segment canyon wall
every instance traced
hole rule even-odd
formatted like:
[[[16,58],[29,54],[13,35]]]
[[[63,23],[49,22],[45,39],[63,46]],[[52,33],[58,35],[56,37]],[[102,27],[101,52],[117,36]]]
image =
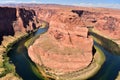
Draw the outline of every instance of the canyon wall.
[[[27,8],[9,7],[0,7],[0,80],[5,80],[9,79],[16,80],[22,80],[22,78],[17,75],[15,69],[15,67],[12,62],[11,64],[9,61],[9,57],[8,59],[7,54],[8,52],[13,45],[24,37],[28,36],[28,34],[26,33],[28,33],[36,29],[36,28],[41,26],[41,23],[38,22],[40,21],[36,19],[35,15],[35,11],[32,10]]]
[[[93,40],[89,37],[88,32],[88,28],[93,28],[100,31],[100,32],[109,37],[114,39],[118,39],[120,38],[119,33],[120,30],[119,29],[120,25],[119,20],[120,22],[119,17],[115,17],[117,16],[114,12],[114,15],[106,9],[97,9],[75,8],[55,7],[50,7],[50,8],[46,6],[46,7],[35,8],[36,15],[38,19],[41,19],[45,21],[49,22],[49,28],[48,32],[38,38],[33,45],[29,47],[28,51],[29,55],[32,60],[33,61],[40,66],[44,67],[45,72],[46,74],[57,75],[57,77],[63,75],[76,72],[87,67],[92,61],[94,54],[92,51],[93,49]],[[102,12],[99,11],[103,10],[102,11]]]
[[[81,70],[85,69],[90,66],[93,59],[94,54],[93,51],[93,40],[88,34],[88,28],[93,28],[101,33],[106,36],[119,42],[120,40],[120,35],[119,37],[120,29],[120,19],[119,14],[115,13],[110,10],[106,9],[97,9],[73,7],[58,7],[55,5],[56,7],[47,7],[47,5],[43,6],[45,7],[34,7],[33,5],[32,9],[30,6],[26,8],[16,8],[0,7],[0,42],[1,40],[2,42],[3,36],[7,36],[9,35],[14,36],[18,36],[19,32],[25,33],[23,32],[29,32],[38,27],[42,24],[43,25],[41,26],[46,27],[45,23],[41,23],[44,21],[49,23],[49,29],[46,33],[41,35],[35,42],[35,43],[28,48],[28,54],[32,61],[35,62],[38,66],[43,68],[44,72],[44,73],[49,74],[54,76],[58,76],[55,78],[66,75],[70,73],[70,75],[75,72],[76,72],[72,77],[76,78],[80,76],[81,75],[75,75],[75,74]],[[11,38],[10,36],[7,38]],[[117,11],[118,10],[114,11],[117,12]],[[5,40],[4,43],[6,43]],[[69,78],[69,76],[66,77]],[[33,9],[35,10],[30,10]]]
[[[0,44],[3,36],[4,35],[14,35],[15,34],[14,29],[12,24],[16,19],[16,8],[9,8],[5,7],[5,8],[0,7]]]
[[[36,23],[35,11],[29,9],[21,8],[16,8],[4,7],[0,7],[0,45],[2,40],[3,40],[3,36],[7,36],[9,35],[13,36],[18,32],[28,32],[34,29],[37,29],[35,28],[39,26],[36,26],[37,22]]]
[[[97,30],[101,33],[103,34],[101,35],[104,35],[112,39],[120,39],[119,32],[120,34],[120,15],[118,14],[119,12],[119,10],[116,10],[114,13],[111,9],[110,12],[108,8],[108,11],[106,8],[106,11],[96,12],[98,11],[94,11],[88,12],[90,11],[77,10],[73,10],[73,12],[78,14],[82,19],[81,19],[84,23],[86,27],[91,27]]]

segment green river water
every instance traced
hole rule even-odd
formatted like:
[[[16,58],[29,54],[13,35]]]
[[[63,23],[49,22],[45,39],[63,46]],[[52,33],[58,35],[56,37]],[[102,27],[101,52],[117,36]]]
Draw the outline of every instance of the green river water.
[[[26,41],[30,39],[30,37],[27,38],[22,40],[16,44],[14,45],[13,49],[11,49],[8,53],[9,58],[10,56],[10,62],[14,63],[14,64],[16,67],[16,71],[23,79],[24,80],[44,80],[44,79],[38,71],[38,70],[35,65],[28,56],[28,52],[26,47],[24,45]],[[96,45],[104,52],[106,59],[106,60],[99,72],[93,77],[88,80],[115,80],[116,76],[118,75],[118,71],[120,71],[120,56],[116,55],[114,55],[110,52],[105,49],[97,44],[98,43],[94,43],[94,45]],[[44,32],[46,32],[47,29],[39,29],[36,33],[32,35],[32,38],[39,35],[40,34]]]

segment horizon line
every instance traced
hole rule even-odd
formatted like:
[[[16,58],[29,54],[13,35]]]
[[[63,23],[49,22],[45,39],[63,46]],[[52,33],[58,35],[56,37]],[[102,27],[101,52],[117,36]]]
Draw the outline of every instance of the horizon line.
[[[62,6],[63,5],[63,6],[75,6],[75,7],[91,7],[91,8],[109,8],[109,9],[120,9],[120,4],[116,4],[117,6],[115,6],[115,4],[108,4],[106,5],[106,4],[101,4],[100,2],[97,6],[93,5],[92,3],[86,4],[86,3],[80,3],[81,4],[33,3],[33,2],[18,2],[18,3],[0,3],[0,5],[4,6],[4,5],[19,5],[19,4],[23,4],[24,5],[25,4],[29,5],[29,4],[37,4],[37,5],[43,4],[43,5],[61,5]],[[112,5],[114,5],[113,7]],[[102,5],[102,6],[101,6]],[[111,6],[112,6],[112,7]]]

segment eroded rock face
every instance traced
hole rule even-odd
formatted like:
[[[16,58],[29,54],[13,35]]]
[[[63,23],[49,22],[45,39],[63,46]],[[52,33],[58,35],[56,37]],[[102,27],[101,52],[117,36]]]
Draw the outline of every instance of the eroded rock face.
[[[92,56],[92,51],[93,41],[88,35],[88,31],[87,27],[91,27],[96,29],[107,35],[114,35],[113,38],[117,38],[118,39],[120,38],[118,34],[120,25],[119,22],[120,20],[118,16],[120,15],[113,15],[109,10],[105,9],[93,9],[87,8],[89,9],[83,8],[84,9],[78,8],[77,9],[71,8],[67,9],[62,7],[63,8],[44,8],[36,9],[37,18],[41,19],[45,21],[49,22],[49,28],[48,32],[43,35],[41,35],[39,39],[37,39],[33,45],[28,49],[29,55],[32,60],[33,61],[40,66],[44,66],[44,67],[46,70],[46,72],[51,73],[58,75],[66,74],[67,73],[77,71],[82,69],[86,67],[91,63],[93,55]]]
[[[24,23],[23,24],[25,28],[28,26],[29,26],[29,22],[32,21],[34,21],[34,18],[36,15],[34,10],[27,10],[23,8],[19,9],[19,15]]]
[[[14,35],[15,32],[14,31],[13,27],[11,23],[13,23],[14,20],[15,22],[16,18],[16,9],[14,8],[9,8],[5,7],[5,8],[0,7],[0,42],[1,40],[3,35]]]
[[[37,22],[36,21],[35,15],[35,11],[23,8],[16,8],[4,7],[0,7],[0,43],[1,45],[2,37],[5,36],[10,35],[14,36],[16,33],[17,32],[28,32],[36,28],[37,27],[39,26],[36,26]]]
[[[77,13],[81,18],[82,22],[84,22],[85,26],[88,27],[92,27],[93,25],[93,29],[94,28],[102,33],[110,38],[115,39],[120,39],[119,32],[120,34],[120,28],[119,30],[120,26],[120,15],[117,14],[120,12],[115,11],[114,13],[111,9],[110,12],[108,8],[108,11],[106,8],[106,12],[103,8],[103,10],[100,11],[102,12],[97,12],[97,10],[93,12],[94,11],[89,12],[91,11],[77,10],[72,10],[72,12]]]
[[[103,35],[105,35],[109,37],[109,38],[116,39],[120,39],[119,32],[120,34],[120,28],[119,30],[120,26],[120,20],[119,16],[118,18],[110,16],[105,16],[107,15],[104,16],[100,19],[99,19],[97,24],[95,25],[95,29],[99,30],[102,34],[103,32]]]
[[[35,43],[28,49],[29,55],[33,61],[41,66],[42,65],[51,69],[50,73],[52,70],[53,72],[53,73],[57,74],[70,72],[75,71],[82,69],[86,67],[91,63],[92,57],[92,52],[93,40],[90,38],[77,36],[77,35],[71,32],[65,31],[67,30],[62,31],[58,31],[60,30],[56,28],[57,29],[48,30],[51,32],[48,32],[40,37],[41,38],[37,39]]]
[[[47,14],[47,17],[42,19],[50,23],[48,32],[40,36],[39,39],[37,39],[33,45],[29,47],[28,51],[29,55],[32,60],[33,61],[40,66],[44,66],[45,67],[47,72],[50,73],[57,74],[55,75],[68,74],[66,73],[77,71],[83,69],[89,65],[91,63],[93,55],[92,54],[93,38],[92,40],[89,36],[88,38],[88,30],[81,21],[81,19],[77,14],[70,11],[67,11],[61,10],[58,12],[55,10],[52,11],[50,10],[49,9],[50,13],[45,13],[48,11],[43,11],[45,17]],[[42,18],[42,11],[40,15],[39,13],[39,18]],[[52,14],[53,13],[55,14]]]

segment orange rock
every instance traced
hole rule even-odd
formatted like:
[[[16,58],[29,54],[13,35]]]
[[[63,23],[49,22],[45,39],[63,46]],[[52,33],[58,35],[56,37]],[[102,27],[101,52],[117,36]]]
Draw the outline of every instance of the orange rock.
[[[29,55],[32,60],[36,63],[40,65],[40,66],[43,65],[46,67],[52,69],[48,72],[53,72],[56,74],[71,72],[80,70],[88,66],[91,62],[93,56],[92,54],[92,50],[93,42],[92,38],[89,38],[88,35],[88,30],[85,26],[84,28],[83,25],[80,20],[77,14],[76,16],[75,13],[69,12],[63,11],[65,12],[59,12],[61,13],[56,12],[56,14],[52,14],[52,17],[47,17],[49,18],[48,21],[50,25],[48,32],[40,36],[35,42],[28,50]],[[72,17],[71,19],[71,16],[75,16],[74,18]],[[48,16],[47,12],[46,15]]]

